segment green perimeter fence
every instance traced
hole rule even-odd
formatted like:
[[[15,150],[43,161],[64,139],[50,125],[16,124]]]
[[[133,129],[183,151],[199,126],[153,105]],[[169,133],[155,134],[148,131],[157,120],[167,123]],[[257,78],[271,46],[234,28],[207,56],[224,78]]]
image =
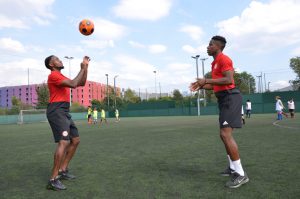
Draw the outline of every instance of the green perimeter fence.
[[[153,102],[134,104],[129,104],[127,108],[128,109],[120,110],[120,117],[135,117],[158,116],[194,116],[198,114],[197,107],[193,106],[189,106],[175,107],[175,102]],[[289,91],[287,92],[272,92],[268,93],[258,94],[243,95],[243,103],[245,109],[245,104],[248,98],[252,104],[252,114],[273,113],[275,112],[275,97],[280,96],[283,103],[287,109],[287,101],[293,97],[297,111],[297,105],[300,105],[300,91]],[[200,115],[213,115],[218,114],[218,108],[216,103],[208,103],[207,107],[200,106]],[[24,116],[23,121],[25,123],[35,122],[40,121],[46,121],[46,118],[44,114],[33,114]],[[0,115],[0,124],[9,124],[18,123],[18,115]],[[71,113],[73,120],[82,120],[86,119],[86,112],[82,113]],[[107,113],[110,117],[114,117],[114,111]]]

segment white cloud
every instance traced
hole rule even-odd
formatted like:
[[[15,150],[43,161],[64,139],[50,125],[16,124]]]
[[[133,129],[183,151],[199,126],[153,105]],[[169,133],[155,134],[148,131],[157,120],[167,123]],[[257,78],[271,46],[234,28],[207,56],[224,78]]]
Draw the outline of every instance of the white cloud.
[[[182,26],[179,31],[183,32],[188,34],[192,39],[197,41],[200,40],[204,33],[203,32],[202,28],[198,26],[194,25],[184,25],[186,26]]]
[[[145,79],[143,74],[151,74],[155,70],[154,66],[141,60],[137,59],[137,58],[126,55],[118,55],[120,56],[116,56],[115,61],[117,62],[121,69],[119,70],[123,73],[122,74],[124,73],[128,75],[129,74],[133,74],[137,75],[137,78],[135,80],[145,81],[143,80]]]
[[[82,51],[87,48],[98,49],[103,50],[109,48],[114,48],[115,46],[115,41],[120,39],[126,35],[127,33],[127,28],[124,26],[102,18],[93,18],[93,21],[95,26],[95,30],[92,36],[88,37],[84,37],[87,38],[82,40],[79,43],[84,44],[77,48],[78,52]],[[100,52],[98,53],[104,53],[102,52],[104,51]]]
[[[95,61],[95,62],[92,60],[89,65],[88,81],[89,80],[104,83],[106,82],[106,78],[105,74],[110,74],[108,75],[116,74],[116,73],[113,67],[113,64],[107,61]],[[79,64],[82,60],[79,60],[78,63]],[[109,78],[111,79],[110,75]]]
[[[163,85],[167,90],[172,90],[176,88],[181,88],[185,85],[187,91],[189,85],[191,81],[193,81],[196,75],[196,71],[195,66],[194,67],[192,60],[191,63],[183,63],[175,62],[168,64],[166,68],[161,69],[160,74],[160,79],[164,80]]]
[[[137,90],[140,88],[143,93],[146,88],[148,93],[154,92],[155,86],[154,87],[155,76],[153,71],[157,71],[156,76],[157,89],[161,85],[162,92],[173,90],[176,88],[186,87],[186,91],[190,82],[194,80],[195,74],[195,69],[193,65],[193,62],[189,63],[185,63],[175,62],[169,64],[165,66],[157,67],[153,66],[152,64],[131,56],[125,55],[120,55],[116,56],[114,60],[119,67],[118,71],[112,71],[112,74],[118,74],[118,84],[125,88],[129,87],[132,89]]]
[[[154,54],[161,53],[165,52],[167,49],[167,47],[163,45],[159,44],[152,44],[154,45],[150,45],[149,48],[149,52]]]
[[[290,83],[288,81],[280,80],[273,83],[272,81],[270,85],[270,90],[275,90],[283,88],[290,86]]]
[[[79,43],[81,43],[86,47],[91,48],[98,49],[113,48],[114,46],[114,41],[112,40],[104,40],[106,41],[98,40],[83,40]]]
[[[133,41],[129,41],[130,46],[135,47],[133,48],[148,49],[149,52],[153,54],[156,54],[165,52],[167,49],[168,48],[164,45],[160,44],[155,44],[147,45],[137,42]]]
[[[191,64],[183,63],[171,63],[171,65],[170,63],[166,69],[168,71],[180,71],[180,73],[184,72],[184,73],[188,71],[192,70],[193,66]]]
[[[172,5],[172,0],[142,0],[144,1],[138,0],[120,0],[119,4],[113,8],[113,11],[116,16],[128,19],[141,20],[149,20],[154,21],[159,19],[168,15]]]
[[[190,54],[206,54],[207,45],[201,45],[197,47],[194,47],[190,45],[184,45],[183,47],[182,45],[182,50]]]
[[[293,49],[291,53],[292,56],[300,56],[300,47]]]
[[[100,18],[95,18],[93,21],[95,25],[95,32],[92,34],[96,35],[97,38],[104,40],[114,40],[122,38],[126,33],[127,31],[126,27],[125,27],[122,25]]]
[[[134,41],[130,41],[128,42],[132,47],[137,48],[145,48],[146,46],[140,43]]]
[[[34,59],[26,58],[27,59],[22,59],[11,62],[0,63],[0,77],[4,77],[9,75],[9,78],[1,79],[0,81],[0,85],[3,86],[28,85],[28,68],[29,70],[29,83],[32,84],[45,82],[49,73],[49,71],[44,65],[43,60]]]
[[[14,40],[10,38],[1,38],[0,41],[0,49],[5,51],[16,52],[25,52],[25,49],[22,43],[16,40]]]
[[[234,68],[235,73],[242,73],[243,72],[239,67],[235,67],[237,68]]]
[[[279,0],[272,0],[268,3],[264,3],[257,1],[252,1],[249,6],[242,12],[240,16],[236,16],[218,23],[217,26],[219,29],[219,34],[223,35],[229,38],[233,44],[232,49],[246,50],[256,52],[260,52],[268,50],[271,50],[293,44],[296,44],[300,42],[300,20],[298,20],[300,17],[300,0],[287,0],[283,1]]]
[[[45,26],[45,25],[49,25],[50,23],[50,21],[48,20],[43,19],[40,17],[35,16],[34,18],[33,16],[33,19],[37,24]]]
[[[22,29],[27,28],[36,23],[32,23],[32,20],[36,22],[40,25],[47,25],[50,19],[54,19],[55,17],[51,12],[51,7],[55,0],[45,0],[41,1],[37,0],[12,0],[8,1],[4,0],[0,0],[0,28],[18,28]]]
[[[25,29],[29,28],[22,20],[18,19],[13,19],[0,14],[0,29],[3,28],[12,28]]]
[[[197,49],[189,45],[184,45],[183,47],[182,45],[182,50],[188,53],[193,54],[195,54],[199,51]]]

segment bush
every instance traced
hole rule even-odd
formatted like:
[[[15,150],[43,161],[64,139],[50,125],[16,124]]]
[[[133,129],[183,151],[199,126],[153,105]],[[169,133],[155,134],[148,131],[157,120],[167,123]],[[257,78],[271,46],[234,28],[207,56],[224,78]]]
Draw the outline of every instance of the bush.
[[[70,112],[85,112],[86,110],[86,108],[78,103],[76,102],[72,103],[72,106],[70,108]]]

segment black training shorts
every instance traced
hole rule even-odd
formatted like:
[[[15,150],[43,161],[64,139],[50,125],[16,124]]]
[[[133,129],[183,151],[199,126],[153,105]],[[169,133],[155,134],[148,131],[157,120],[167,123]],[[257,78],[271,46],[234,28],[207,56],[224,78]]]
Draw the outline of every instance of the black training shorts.
[[[229,90],[217,92],[215,94],[218,100],[219,114],[219,122],[220,128],[224,128],[228,127],[235,128],[241,128],[242,126],[241,109],[242,111],[242,97],[238,89],[232,89],[230,90]]]
[[[69,103],[67,102],[56,102],[48,104],[47,111],[47,118],[51,127],[53,134],[55,142],[59,142],[61,140],[69,140],[75,137],[79,137],[78,129],[71,118],[71,116],[69,113]]]

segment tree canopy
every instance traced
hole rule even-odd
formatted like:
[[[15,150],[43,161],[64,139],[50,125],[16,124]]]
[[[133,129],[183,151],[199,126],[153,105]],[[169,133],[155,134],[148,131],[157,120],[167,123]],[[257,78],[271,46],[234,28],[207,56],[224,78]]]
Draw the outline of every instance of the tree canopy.
[[[39,85],[36,89],[37,95],[38,97],[37,108],[46,108],[49,102],[49,90],[47,84],[44,83],[44,84]]]
[[[295,57],[290,59],[290,67],[296,74],[296,79],[294,80],[289,81],[291,82],[295,90],[300,90],[300,57]]]

